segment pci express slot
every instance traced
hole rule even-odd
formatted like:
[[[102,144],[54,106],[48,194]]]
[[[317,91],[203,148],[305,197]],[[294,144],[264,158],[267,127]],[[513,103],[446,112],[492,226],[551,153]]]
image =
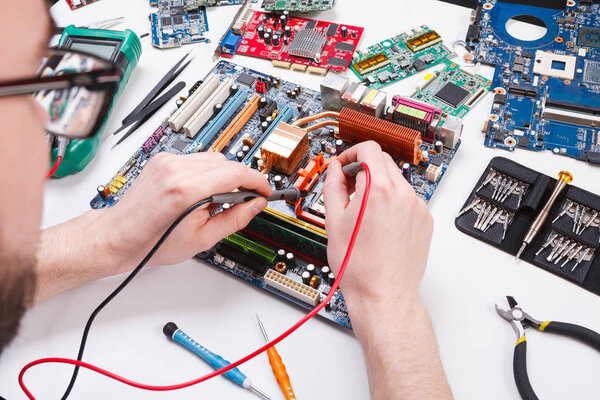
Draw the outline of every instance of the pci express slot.
[[[221,152],[224,148],[231,140],[243,127],[250,119],[258,109],[260,97],[260,95],[254,95],[241,111],[229,125],[221,135],[210,148],[209,152]]]
[[[250,164],[255,154],[273,131],[278,126],[280,122],[288,122],[292,118],[293,114],[293,109],[289,106],[286,105],[285,107],[275,119],[267,129],[263,135],[257,140],[255,144],[250,151],[243,160],[243,164],[248,165]]]
[[[236,233],[235,233],[221,240],[223,244],[243,252],[268,264],[274,264],[277,255],[275,251],[246,238]]]
[[[220,82],[218,75],[211,73],[204,81],[172,116],[168,120],[169,126],[173,132],[178,132],[218,87]]]
[[[227,78],[221,82],[221,83],[205,102],[200,106],[188,121],[184,124],[183,128],[184,132],[189,138],[193,138],[214,114],[214,109],[217,104],[221,104],[227,100],[231,94],[230,90],[234,84],[232,79]]]
[[[232,117],[245,100],[247,95],[246,91],[239,89],[227,103],[214,119],[212,119],[200,133],[197,137],[188,147],[187,153],[203,151],[205,146],[212,140],[223,127],[228,120]]]

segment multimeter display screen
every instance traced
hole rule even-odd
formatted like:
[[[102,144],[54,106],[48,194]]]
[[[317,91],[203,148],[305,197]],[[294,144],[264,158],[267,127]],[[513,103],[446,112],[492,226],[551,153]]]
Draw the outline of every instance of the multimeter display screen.
[[[76,51],[86,52],[95,55],[104,59],[110,60],[114,52],[115,48],[115,44],[86,43],[73,41],[69,48]]]

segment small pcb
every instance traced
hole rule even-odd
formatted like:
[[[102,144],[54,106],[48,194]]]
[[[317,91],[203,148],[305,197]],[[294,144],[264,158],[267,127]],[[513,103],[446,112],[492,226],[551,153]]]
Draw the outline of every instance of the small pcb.
[[[204,36],[208,30],[208,26],[205,8],[201,7],[194,10],[186,11],[185,6],[186,0],[157,0],[150,3],[159,9],[155,12],[150,14],[149,18],[151,23],[152,45],[160,49],[179,47],[186,44],[205,42],[209,42],[209,39]]]
[[[262,4],[262,8],[268,11],[285,11],[308,12],[325,11],[331,9],[335,4],[335,0],[263,0]]]
[[[446,114],[461,118],[465,116],[471,108],[475,106],[490,90],[492,82],[485,77],[471,73],[467,68],[462,68],[456,63],[448,62],[443,70],[430,73],[425,76],[423,83],[418,86],[411,96],[414,99],[428,103],[440,109]]]
[[[301,71],[307,71],[318,74],[324,74],[329,70],[345,71],[350,63],[364,28],[302,18],[293,16],[265,13],[249,9],[237,15],[231,28],[222,41],[220,47],[220,53],[224,56],[231,56],[237,54],[263,58],[271,60],[274,66]]]
[[[71,9],[72,10],[74,10],[80,8],[98,1],[99,0],[66,0],[67,3]]]
[[[232,5],[238,5],[243,3],[243,0],[185,0],[185,9],[186,11],[190,10],[194,10],[203,7],[223,6]]]
[[[441,37],[438,33],[426,26],[420,27],[373,45],[364,50],[357,51],[352,62],[351,70],[366,84],[377,89],[400,80],[445,61],[454,53],[444,45]]]

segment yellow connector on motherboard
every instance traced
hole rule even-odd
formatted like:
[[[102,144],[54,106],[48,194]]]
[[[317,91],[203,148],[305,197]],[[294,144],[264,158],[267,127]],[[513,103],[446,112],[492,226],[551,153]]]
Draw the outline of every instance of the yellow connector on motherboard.
[[[432,30],[424,33],[416,37],[410,39],[406,41],[406,45],[411,51],[416,52],[422,50],[431,46],[441,41],[441,36],[436,32]]]
[[[362,75],[385,66],[389,64],[390,61],[387,55],[383,53],[378,53],[367,58],[356,62],[352,65],[355,71]]]

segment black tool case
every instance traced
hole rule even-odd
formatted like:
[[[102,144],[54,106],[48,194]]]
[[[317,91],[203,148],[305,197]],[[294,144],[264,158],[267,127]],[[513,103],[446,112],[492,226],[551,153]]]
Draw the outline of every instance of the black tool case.
[[[478,206],[458,216],[455,221],[455,225],[460,231],[490,244],[512,255],[516,255],[531,224],[544,205],[554,189],[557,179],[545,175],[503,157],[495,157],[490,162],[463,206],[463,210],[479,198]],[[521,255],[521,260],[528,262],[562,277],[600,296],[600,196],[584,190],[570,184],[562,191],[550,211],[549,215],[538,234]],[[497,179],[480,188],[487,178],[499,174],[501,178],[525,187],[520,203],[518,193],[512,193],[504,199],[498,199],[498,190]],[[509,215],[509,222],[503,240],[504,228],[503,219],[498,220],[484,231],[474,227],[478,219],[482,224],[485,218],[479,218],[480,213],[490,208],[501,210],[501,215]],[[574,204],[561,217],[556,219],[570,201]],[[582,253],[586,253],[579,264],[572,270]],[[548,260],[554,250],[554,259]],[[548,240],[556,234],[555,238],[552,242]],[[548,246],[540,251],[544,244]],[[584,218],[580,219],[585,211]],[[588,222],[589,226],[583,229]],[[559,261],[554,263],[559,256]],[[579,253],[574,252],[579,249]]]

